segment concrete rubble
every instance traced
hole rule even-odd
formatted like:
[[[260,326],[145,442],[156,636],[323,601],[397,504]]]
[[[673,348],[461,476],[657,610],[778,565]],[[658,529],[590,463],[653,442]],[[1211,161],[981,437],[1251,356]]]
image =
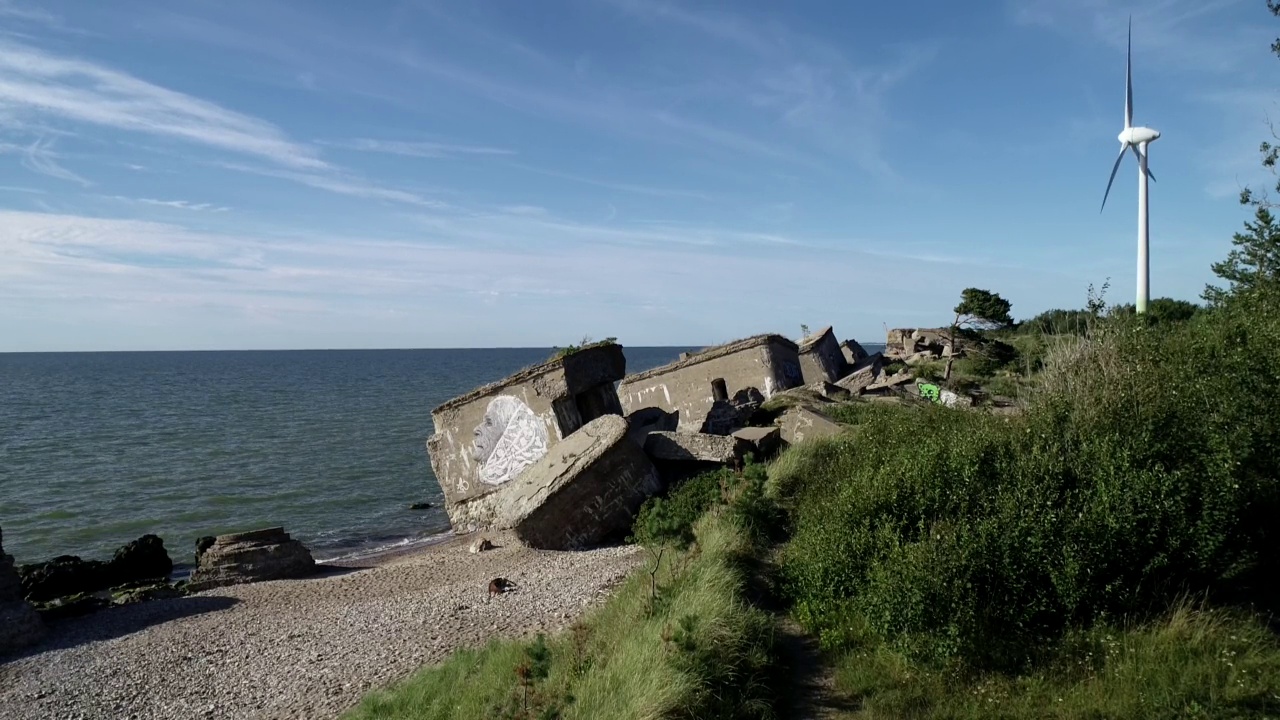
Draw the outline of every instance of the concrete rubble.
[[[432,411],[435,430],[427,444],[455,532],[509,529],[530,546],[552,549],[579,549],[626,532],[645,498],[665,490],[666,483],[708,463],[738,467],[748,453],[763,460],[789,444],[842,434],[846,427],[825,414],[823,407],[852,400],[899,402],[921,394],[910,365],[952,353],[945,330],[897,329],[888,331],[885,352],[868,353],[855,339],[840,340],[828,326],[796,343],[778,334],[763,334],[681,355],[671,363],[628,376],[622,347],[612,342],[589,345],[453,399]],[[929,396],[930,401],[963,407],[968,397],[941,390]]]
[[[646,454],[656,460],[709,462],[727,464],[740,460],[748,447],[746,443],[733,435],[716,435],[704,433],[691,433],[659,431],[648,434],[643,447]]]

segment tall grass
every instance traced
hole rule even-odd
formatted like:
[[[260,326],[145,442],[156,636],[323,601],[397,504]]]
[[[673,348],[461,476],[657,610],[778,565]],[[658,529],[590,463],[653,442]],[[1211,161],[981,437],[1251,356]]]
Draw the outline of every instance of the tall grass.
[[[1166,616],[1148,624],[1126,628],[1103,624],[1067,635],[1052,661],[1028,674],[1016,676],[994,673],[974,676],[950,673],[915,661],[881,644],[869,644],[849,650],[835,664],[835,686],[859,701],[861,718],[973,719],[1105,718],[1143,720],[1155,718],[1260,718],[1280,716],[1280,647],[1266,627],[1250,617],[1180,605]]]

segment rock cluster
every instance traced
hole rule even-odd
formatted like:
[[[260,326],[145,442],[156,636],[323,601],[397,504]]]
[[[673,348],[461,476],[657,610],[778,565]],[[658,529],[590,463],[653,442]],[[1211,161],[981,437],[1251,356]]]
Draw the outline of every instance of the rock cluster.
[[[157,535],[147,534],[118,549],[110,561],[84,560],[77,556],[62,555],[45,562],[24,565],[19,568],[24,595],[29,601],[40,602],[103,590],[119,586],[148,581],[165,581],[172,572],[173,566],[161,539]]]
[[[0,532],[0,656],[38,642],[43,636],[45,629],[41,618],[24,598],[19,577],[15,570],[13,557],[3,553],[2,534]]]
[[[315,572],[315,562],[309,550],[298,541],[291,539],[281,526],[256,531],[202,538],[197,543],[196,565],[187,587],[193,592],[230,585],[269,580],[304,577]]]

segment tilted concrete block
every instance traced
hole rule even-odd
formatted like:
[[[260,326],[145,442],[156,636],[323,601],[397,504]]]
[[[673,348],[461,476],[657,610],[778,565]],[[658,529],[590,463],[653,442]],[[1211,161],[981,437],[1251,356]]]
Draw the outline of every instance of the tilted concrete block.
[[[627,438],[627,423],[621,416],[605,415],[592,421],[551,448],[545,455],[510,482],[484,495],[453,505],[450,516],[455,527],[471,529],[513,529],[522,542],[536,548],[568,550],[589,547],[610,534],[627,529],[644,500],[662,488],[654,465],[638,446]]]

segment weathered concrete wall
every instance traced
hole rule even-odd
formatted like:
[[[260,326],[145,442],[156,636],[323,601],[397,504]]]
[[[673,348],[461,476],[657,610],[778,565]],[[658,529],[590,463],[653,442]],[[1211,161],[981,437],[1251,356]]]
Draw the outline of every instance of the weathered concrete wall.
[[[840,345],[836,338],[832,328],[829,326],[805,339],[798,345],[798,357],[804,383],[809,384],[821,382],[835,382],[846,374],[845,358]]]
[[[637,444],[626,437],[628,424],[621,416],[607,415],[592,421],[557,445],[513,481],[489,493],[452,506],[450,512],[454,527],[462,529],[515,529],[517,536],[531,546],[552,549],[577,549],[594,544],[608,535],[628,527],[643,500],[662,489],[656,470]]]
[[[625,376],[625,359],[621,345],[609,343],[589,347],[520,372],[449,401],[431,411],[435,430],[427,444],[433,470],[443,491],[447,508],[457,503],[494,491],[544,456],[549,449],[593,419],[605,415],[622,415],[622,408],[613,384]]]
[[[766,399],[776,392],[804,384],[796,344],[783,336],[767,333],[705,350],[664,366],[626,377],[617,389],[624,411],[629,414],[644,408],[655,407],[678,415],[678,429],[683,432],[703,432],[708,415],[718,400],[723,402],[749,388],[755,388]]]

